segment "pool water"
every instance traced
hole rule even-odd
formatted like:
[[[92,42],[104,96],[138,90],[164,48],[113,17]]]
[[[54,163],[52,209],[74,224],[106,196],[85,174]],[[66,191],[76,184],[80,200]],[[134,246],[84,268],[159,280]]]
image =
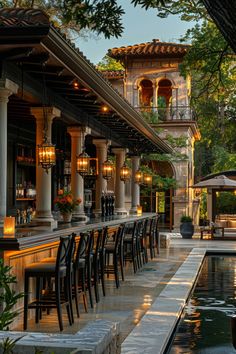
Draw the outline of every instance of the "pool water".
[[[221,256],[207,256],[204,261],[201,271],[190,299],[188,302],[178,326],[170,348],[167,354],[178,354],[182,353],[189,354],[193,353],[206,354],[236,354],[236,349],[232,346],[231,329],[231,316],[236,314],[236,256]]]

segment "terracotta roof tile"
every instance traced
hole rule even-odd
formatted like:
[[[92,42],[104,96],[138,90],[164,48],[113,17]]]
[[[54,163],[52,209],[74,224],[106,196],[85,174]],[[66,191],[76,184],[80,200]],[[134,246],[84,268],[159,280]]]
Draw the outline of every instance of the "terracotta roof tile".
[[[0,26],[8,27],[9,26],[13,27],[16,26],[40,26],[45,25],[49,26],[50,22],[49,23],[49,18],[45,13],[40,10],[36,9],[16,8],[3,8],[1,9],[0,10]]]
[[[135,57],[142,56],[158,56],[162,57],[167,56],[181,57],[185,55],[189,49],[190,45],[186,44],[172,43],[165,42],[161,42],[157,39],[155,39],[151,42],[149,42],[119,47],[118,49],[117,47],[113,48],[108,51],[108,55],[113,58],[117,59],[121,59],[127,56],[131,56]]]

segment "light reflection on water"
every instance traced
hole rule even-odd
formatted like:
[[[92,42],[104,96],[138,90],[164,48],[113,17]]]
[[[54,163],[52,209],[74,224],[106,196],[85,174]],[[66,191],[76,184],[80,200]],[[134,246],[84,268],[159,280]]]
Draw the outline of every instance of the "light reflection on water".
[[[236,257],[228,256],[208,256],[205,260],[193,293],[186,307],[182,318],[179,324],[171,347],[168,354],[236,354],[236,351],[232,345],[230,321],[230,317],[236,313],[236,291],[235,287],[236,281]]]

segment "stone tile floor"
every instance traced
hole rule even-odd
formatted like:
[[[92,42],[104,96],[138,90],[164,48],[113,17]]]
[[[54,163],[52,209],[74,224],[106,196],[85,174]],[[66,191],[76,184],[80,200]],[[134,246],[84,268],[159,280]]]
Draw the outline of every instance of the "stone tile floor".
[[[100,288],[100,301],[92,310],[89,306],[89,313],[85,313],[81,302],[80,311],[81,315],[79,319],[75,317],[75,322],[73,326],[68,325],[67,317],[65,311],[63,317],[64,329],[63,333],[75,333],[91,321],[98,319],[105,319],[116,322],[117,321],[121,323],[121,339],[123,340],[140,320],[145,313],[150,307],[153,302],[185,259],[191,250],[191,247],[180,251],[178,248],[172,247],[169,250],[161,249],[160,255],[156,255],[155,259],[149,261],[141,270],[134,274],[130,263],[125,266],[125,281],[121,283],[120,289],[116,289],[114,280],[111,275],[106,281],[107,294],[104,298]],[[28,324],[28,330],[38,332],[48,332],[55,333],[59,331],[56,312],[53,312],[49,315],[44,315],[39,324],[35,324],[31,319]],[[23,330],[20,325],[13,330]]]
[[[94,309],[89,308],[89,312],[85,313],[81,302],[81,315],[79,319],[75,318],[75,322],[73,326],[69,326],[66,315],[64,313],[64,329],[63,333],[75,333],[91,321],[98,319],[104,319],[121,323],[121,341],[123,341],[144,315],[189,254],[194,247],[207,248],[207,247],[220,248],[224,247],[236,249],[236,242],[226,241],[216,241],[200,240],[196,238],[189,240],[185,240],[178,238],[171,240],[171,247],[168,249],[161,249],[160,255],[157,255],[154,259],[149,261],[142,269],[133,275],[131,264],[127,264],[125,271],[125,281],[121,283],[120,289],[116,289],[114,280],[111,276],[107,281],[107,294],[104,298],[100,290],[100,302],[94,306]],[[47,332],[54,333],[59,332],[56,313],[52,312],[49,316],[45,315],[39,324],[35,324],[33,320],[29,321],[28,330],[38,332]],[[20,326],[14,330],[23,330]]]

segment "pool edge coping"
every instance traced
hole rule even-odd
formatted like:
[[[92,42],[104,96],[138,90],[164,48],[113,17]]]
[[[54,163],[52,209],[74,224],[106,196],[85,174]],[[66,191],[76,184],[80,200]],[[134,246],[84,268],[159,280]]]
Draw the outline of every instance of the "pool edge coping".
[[[209,247],[203,248],[194,247],[184,261],[159,295],[154,301],[152,305],[136,326],[125,339],[121,346],[121,354],[163,354],[165,351],[181,314],[186,304],[202,265],[203,260],[207,254],[236,253],[235,249],[224,248],[218,249]]]

